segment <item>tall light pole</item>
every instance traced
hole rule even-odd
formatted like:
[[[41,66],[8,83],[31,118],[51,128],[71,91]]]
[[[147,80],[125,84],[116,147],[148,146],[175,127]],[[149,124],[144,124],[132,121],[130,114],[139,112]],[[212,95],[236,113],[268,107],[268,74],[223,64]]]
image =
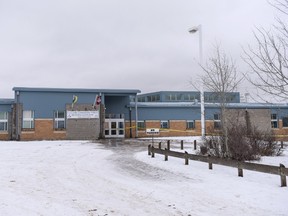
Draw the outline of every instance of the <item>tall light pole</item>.
[[[201,111],[201,133],[203,139],[205,136],[205,113],[204,96],[204,89],[203,82],[201,88],[200,93]],[[188,30],[189,32],[189,33],[193,34],[197,32],[199,33],[199,54],[200,64],[202,67],[203,60],[203,56],[202,39],[202,26],[200,25],[193,27]]]
[[[189,31],[188,29],[189,33],[193,34],[197,32],[199,32],[199,55],[200,62],[201,66],[203,62],[202,63],[203,59],[203,55],[202,40],[202,26],[200,25],[196,26],[195,26],[189,29]]]

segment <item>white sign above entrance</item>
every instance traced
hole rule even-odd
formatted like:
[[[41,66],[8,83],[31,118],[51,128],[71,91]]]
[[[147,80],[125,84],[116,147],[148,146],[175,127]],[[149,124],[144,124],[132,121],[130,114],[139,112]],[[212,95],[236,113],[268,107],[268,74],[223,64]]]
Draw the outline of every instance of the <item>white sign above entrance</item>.
[[[67,119],[98,119],[99,117],[99,111],[95,110],[97,111],[67,111]]]

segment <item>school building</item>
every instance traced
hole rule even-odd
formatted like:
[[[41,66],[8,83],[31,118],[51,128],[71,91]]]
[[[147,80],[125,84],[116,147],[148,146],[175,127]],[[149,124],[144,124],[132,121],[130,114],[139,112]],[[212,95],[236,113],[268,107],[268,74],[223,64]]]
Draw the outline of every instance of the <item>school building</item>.
[[[146,129],[155,128],[160,130],[159,136],[189,136],[200,135],[204,127],[206,133],[219,129],[221,124],[219,98],[214,92],[204,92],[204,123],[203,128],[201,123],[201,101],[200,92],[194,91],[164,91],[142,94],[140,90],[134,89],[78,89],[14,87],[14,99],[0,99],[0,140],[59,140],[63,139],[84,140],[92,140],[102,138],[118,138],[147,137]],[[240,92],[226,93],[227,113],[231,119],[251,125],[264,130],[272,130],[281,139],[288,139],[288,104],[248,103],[240,103]]]

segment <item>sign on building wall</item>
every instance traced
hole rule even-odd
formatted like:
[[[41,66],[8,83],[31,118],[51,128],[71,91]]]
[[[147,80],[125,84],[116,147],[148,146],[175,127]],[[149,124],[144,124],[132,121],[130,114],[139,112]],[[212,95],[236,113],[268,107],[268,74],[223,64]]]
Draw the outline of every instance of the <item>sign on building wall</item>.
[[[93,111],[67,111],[67,119],[98,119],[99,117],[99,111],[97,110]]]

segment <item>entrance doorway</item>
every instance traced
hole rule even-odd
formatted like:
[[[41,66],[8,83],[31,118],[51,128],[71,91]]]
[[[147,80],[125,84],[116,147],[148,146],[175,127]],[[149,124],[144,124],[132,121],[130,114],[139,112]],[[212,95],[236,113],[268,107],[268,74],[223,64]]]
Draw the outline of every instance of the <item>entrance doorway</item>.
[[[105,119],[105,138],[124,138],[125,136],[125,125],[124,118],[113,118],[111,119]]]

